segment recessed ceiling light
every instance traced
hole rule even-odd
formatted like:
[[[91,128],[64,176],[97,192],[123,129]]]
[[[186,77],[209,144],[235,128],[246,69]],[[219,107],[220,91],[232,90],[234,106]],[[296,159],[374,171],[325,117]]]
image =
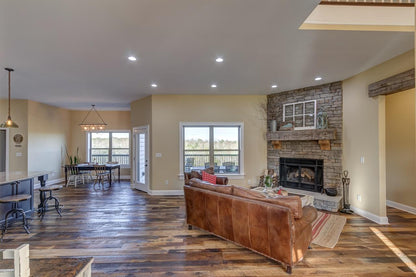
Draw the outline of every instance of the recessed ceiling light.
[[[217,85],[216,84],[212,84],[211,87],[212,88],[217,88]]]
[[[136,61],[137,59],[137,58],[133,56],[129,56],[128,59],[128,60],[132,61]]]
[[[216,60],[217,63],[222,63],[224,61],[222,57],[218,57]]]
[[[273,88],[277,88],[277,86],[278,85],[274,84],[270,87]]]
[[[315,81],[319,81],[322,80],[322,77],[318,76],[316,78],[315,76]]]
[[[158,87],[159,86],[155,83],[153,83],[150,85],[154,88]]]

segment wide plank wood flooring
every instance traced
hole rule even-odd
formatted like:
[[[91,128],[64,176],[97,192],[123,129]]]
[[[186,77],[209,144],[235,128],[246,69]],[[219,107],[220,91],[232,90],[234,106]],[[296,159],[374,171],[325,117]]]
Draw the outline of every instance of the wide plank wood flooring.
[[[93,276],[288,276],[280,264],[201,230],[188,230],[185,221],[185,211],[183,196],[151,196],[130,188],[129,182],[115,183],[110,190],[94,190],[91,184],[65,188],[54,193],[64,206],[62,219],[51,208],[41,222],[37,215],[32,216],[30,234],[25,233],[20,222],[15,222],[6,235],[3,243],[0,243],[0,248],[14,248],[24,243],[30,243],[30,257],[35,258],[42,258],[72,256],[93,256],[95,260],[92,267]],[[331,249],[315,246],[308,252],[305,259],[294,268],[292,276],[409,276],[415,275],[368,227],[376,227],[409,257],[416,264],[416,216],[389,207],[388,214],[390,225],[382,226],[356,215],[347,216],[347,223],[335,248]],[[38,192],[36,191],[36,203],[38,200]]]

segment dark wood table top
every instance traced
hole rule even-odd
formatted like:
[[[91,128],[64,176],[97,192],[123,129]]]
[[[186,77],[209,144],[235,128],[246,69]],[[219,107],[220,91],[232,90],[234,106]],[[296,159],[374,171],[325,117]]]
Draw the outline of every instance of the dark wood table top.
[[[80,273],[89,264],[93,262],[93,257],[82,257],[80,258],[52,258],[34,259],[30,258],[30,276],[33,277],[73,277]],[[0,269],[10,269],[14,267],[13,260],[2,260],[0,264]]]

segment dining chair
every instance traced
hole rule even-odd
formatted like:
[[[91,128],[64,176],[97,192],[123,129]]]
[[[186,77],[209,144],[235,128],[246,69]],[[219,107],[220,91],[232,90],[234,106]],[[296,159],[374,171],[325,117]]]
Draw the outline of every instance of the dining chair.
[[[104,189],[104,183],[107,179],[107,181],[110,185],[109,179],[110,181],[111,176],[110,175],[110,171],[106,169],[106,166],[104,165],[94,165],[95,177],[94,184],[94,188],[97,183],[103,187]]]
[[[80,174],[79,169],[77,165],[69,165],[67,169],[67,171],[69,174],[68,181],[66,185],[67,186],[71,185],[71,183],[75,187],[77,186],[77,182],[81,180],[84,184],[84,180],[81,173]]]

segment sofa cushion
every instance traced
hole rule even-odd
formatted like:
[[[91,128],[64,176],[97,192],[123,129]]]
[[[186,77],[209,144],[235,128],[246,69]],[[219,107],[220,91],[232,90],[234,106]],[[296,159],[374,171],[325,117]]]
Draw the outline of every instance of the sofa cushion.
[[[281,197],[273,198],[268,198],[262,201],[264,201],[273,204],[275,204],[287,207],[291,210],[295,219],[297,219],[302,218],[303,214],[302,207],[302,202],[299,196],[279,196]]]
[[[202,180],[205,181],[209,182],[213,184],[216,184],[216,181],[217,177],[215,175],[207,173],[208,172],[202,171]]]
[[[202,175],[197,171],[192,170],[190,174],[190,179],[195,178],[202,179]]]
[[[233,186],[227,185],[218,185],[214,184],[195,178],[194,178],[190,180],[190,186],[208,190],[217,192],[222,193],[228,194],[232,194]]]
[[[233,195],[250,199],[258,200],[259,199],[265,199],[266,197],[263,193],[256,191],[243,187],[237,186],[233,186]]]

